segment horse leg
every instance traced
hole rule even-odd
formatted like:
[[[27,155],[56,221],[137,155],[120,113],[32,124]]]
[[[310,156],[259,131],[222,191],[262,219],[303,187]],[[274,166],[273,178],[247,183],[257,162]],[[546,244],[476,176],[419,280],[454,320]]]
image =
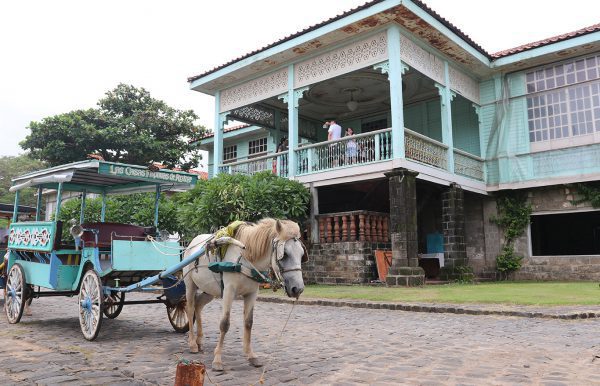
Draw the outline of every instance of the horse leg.
[[[252,366],[258,367],[262,366],[257,356],[253,351],[251,345],[251,332],[253,324],[253,311],[257,296],[259,292],[255,292],[244,296],[244,323],[243,346],[243,350],[249,361]]]
[[[223,371],[224,369],[221,356],[224,340],[224,338],[230,326],[230,315],[232,304],[234,299],[235,291],[233,287],[227,286],[224,290],[223,294],[222,311],[222,317],[220,323],[220,331],[219,340],[216,347],[214,351],[214,359],[212,365],[212,369],[216,371]]]
[[[202,325],[201,318],[201,314],[204,307],[208,303],[213,300],[213,296],[203,292],[196,295],[195,303],[196,301],[195,314],[197,331],[196,342],[200,351],[202,351],[201,347],[201,343],[203,335]]]
[[[196,307],[195,302],[196,292],[197,288],[195,284],[192,280],[186,280],[186,312],[188,319],[189,328],[188,343],[191,353],[197,353],[199,350],[198,344],[196,343],[196,339],[194,339],[194,316]],[[198,332],[201,333],[201,331]]]

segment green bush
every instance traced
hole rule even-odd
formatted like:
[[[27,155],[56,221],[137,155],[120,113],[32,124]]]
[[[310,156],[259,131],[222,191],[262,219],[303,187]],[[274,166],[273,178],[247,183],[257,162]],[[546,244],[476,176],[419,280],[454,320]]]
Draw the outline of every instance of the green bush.
[[[110,222],[127,223],[142,226],[152,226],[154,223],[154,209],[155,195],[152,193],[140,193],[138,194],[111,196],[107,198],[106,213],[105,221]],[[181,232],[182,228],[177,221],[176,208],[174,201],[162,194],[159,205],[159,229],[168,231],[172,233],[177,231]],[[70,199],[62,203],[59,219],[66,222],[74,218],[79,223],[80,213],[81,199]],[[85,218],[85,222],[99,222],[101,216],[102,198],[93,198],[91,199],[86,199]]]
[[[521,268],[523,256],[516,254],[512,245],[505,245],[502,250],[502,252],[498,255],[496,259],[497,265],[497,270],[500,272],[504,279],[507,279],[509,274]]]
[[[265,217],[274,217],[302,222],[306,219],[310,195],[308,190],[301,183],[276,176],[269,172],[264,172],[250,176],[221,174],[209,180],[199,181],[195,188],[176,197],[175,201],[178,207],[177,215],[180,224],[185,224],[185,237],[192,237],[197,234],[211,232],[235,220],[256,221]]]

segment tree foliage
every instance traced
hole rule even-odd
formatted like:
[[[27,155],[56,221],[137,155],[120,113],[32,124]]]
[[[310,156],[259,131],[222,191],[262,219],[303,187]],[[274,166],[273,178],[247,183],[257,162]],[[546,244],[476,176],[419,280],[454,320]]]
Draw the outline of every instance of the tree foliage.
[[[209,180],[201,180],[194,189],[177,196],[178,216],[180,224],[185,224],[186,236],[211,232],[235,220],[256,221],[265,217],[273,217],[283,219],[289,219],[300,222],[306,219],[310,195],[307,189],[300,183],[276,176],[268,172],[264,172],[250,176],[221,174]]]
[[[36,170],[42,169],[46,167],[44,162],[32,158],[27,154],[16,156],[6,156],[0,157],[0,203],[13,204],[15,194],[9,192],[11,185],[11,180],[16,177]],[[25,189],[20,192],[19,204],[23,205],[36,206],[36,189]]]
[[[198,165],[200,158],[199,150],[190,144],[189,140],[202,134],[206,128],[193,124],[197,117],[192,110],[181,111],[168,106],[165,102],[153,98],[146,89],[120,83],[115,89],[107,92],[105,97],[99,100],[98,107],[85,110],[77,110],[45,118],[38,122],[31,122],[29,128],[31,132],[21,143],[22,148],[30,150],[33,157],[46,161],[53,166],[85,159],[88,154],[98,154],[108,161],[145,165],[155,161],[170,167],[180,167],[186,170]]]
[[[155,197],[153,193],[140,193],[138,194],[111,196],[107,198],[105,222],[113,222],[131,224],[142,226],[152,226],[154,223],[154,207]],[[159,204],[159,229],[168,231],[172,233],[181,231],[180,225],[177,221],[175,201],[168,197],[162,194]],[[62,203],[59,219],[65,222],[74,219],[79,223],[80,215],[81,199],[70,199]],[[85,217],[85,222],[99,222],[101,217],[102,198],[86,198]]]

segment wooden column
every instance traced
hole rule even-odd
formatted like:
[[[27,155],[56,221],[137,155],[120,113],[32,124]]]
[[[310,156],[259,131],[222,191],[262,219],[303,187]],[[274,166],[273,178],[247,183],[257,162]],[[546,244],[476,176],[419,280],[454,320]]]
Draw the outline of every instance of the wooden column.
[[[332,228],[332,224],[331,223],[332,219],[331,217],[327,217],[325,218],[326,224],[327,234],[326,238],[326,242],[329,243],[333,242]]]
[[[333,217],[334,221],[334,241],[336,242],[340,242],[340,233],[339,220],[340,216],[335,216]]]
[[[342,241],[348,241],[348,232],[347,215],[342,215]]]
[[[321,216],[318,220],[319,226],[319,237],[320,243],[324,243],[326,242],[325,233],[325,219],[322,217]]]
[[[365,241],[366,237],[365,232],[365,215],[364,213],[360,213],[359,216],[359,241]]]

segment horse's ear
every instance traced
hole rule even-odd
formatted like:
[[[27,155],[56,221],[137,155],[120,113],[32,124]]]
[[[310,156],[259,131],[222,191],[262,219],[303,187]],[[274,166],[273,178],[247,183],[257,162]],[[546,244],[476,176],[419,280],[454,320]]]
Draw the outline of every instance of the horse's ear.
[[[283,226],[279,219],[277,219],[276,222],[276,230],[278,234],[282,232],[283,230]]]
[[[307,249],[304,244],[305,243],[301,243],[304,253],[301,259],[301,263],[305,263],[309,261],[309,257]]]

